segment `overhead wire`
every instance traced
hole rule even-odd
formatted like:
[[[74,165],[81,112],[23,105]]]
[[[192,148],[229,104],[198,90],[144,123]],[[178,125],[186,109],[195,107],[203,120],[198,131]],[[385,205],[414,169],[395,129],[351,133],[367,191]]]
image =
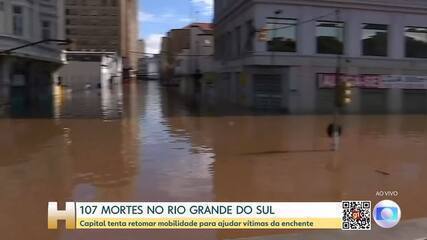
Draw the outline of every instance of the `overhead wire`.
[[[335,15],[338,10],[335,10],[327,14],[316,17],[306,20],[298,22],[294,25],[289,26],[285,26],[274,28],[267,28],[269,29],[264,28],[262,29],[256,30],[256,32],[269,31],[281,30],[282,29],[291,28],[300,25],[305,24],[319,20],[332,15]]]

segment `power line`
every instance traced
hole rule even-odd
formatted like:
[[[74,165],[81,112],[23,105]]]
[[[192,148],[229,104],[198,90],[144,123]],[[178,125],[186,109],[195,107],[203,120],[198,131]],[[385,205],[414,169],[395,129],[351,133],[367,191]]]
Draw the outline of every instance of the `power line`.
[[[173,54],[173,56],[178,57],[182,56],[183,57],[200,57],[204,56],[208,57],[210,56],[214,56],[213,54],[209,55],[209,54],[202,55],[204,54]],[[137,54],[150,56],[157,55],[159,55],[157,54],[144,52],[138,51],[128,51],[131,53]],[[167,51],[166,54],[168,54]],[[158,53],[160,54],[162,53]]]
[[[325,15],[320,16],[303,21],[299,22],[295,25],[288,26],[276,27],[278,28],[264,29],[256,30],[256,32],[269,31],[273,31],[277,30],[291,28],[300,25],[308,23],[319,20],[323,18],[327,17],[331,15],[336,14],[337,11],[340,11],[338,10],[334,10],[334,11],[329,13]]]

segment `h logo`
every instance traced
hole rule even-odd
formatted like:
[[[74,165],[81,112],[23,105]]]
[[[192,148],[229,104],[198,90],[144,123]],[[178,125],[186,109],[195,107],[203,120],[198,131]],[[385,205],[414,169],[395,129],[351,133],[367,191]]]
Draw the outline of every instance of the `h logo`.
[[[48,205],[48,229],[57,229],[58,227],[58,221],[61,220],[65,220],[66,225],[66,229],[74,229],[76,228],[75,213],[76,215],[75,207],[75,203],[73,202],[66,202],[65,210],[58,210],[58,203],[56,202],[49,202]]]

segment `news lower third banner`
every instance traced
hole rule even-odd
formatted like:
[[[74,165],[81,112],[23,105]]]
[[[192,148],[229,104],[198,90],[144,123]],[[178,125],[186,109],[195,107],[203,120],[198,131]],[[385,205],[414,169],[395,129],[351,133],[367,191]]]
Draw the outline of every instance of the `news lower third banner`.
[[[337,229],[354,230],[349,227],[355,224],[361,225],[358,221],[365,225],[367,229],[353,229],[357,230],[370,230],[370,202],[366,201],[362,202],[350,201],[352,202],[308,203],[221,203],[208,202],[204,203],[188,202],[160,203],[140,202],[119,203],[109,202],[67,202],[61,210],[56,202],[48,202],[48,229],[58,229],[58,221],[65,221],[65,229]]]

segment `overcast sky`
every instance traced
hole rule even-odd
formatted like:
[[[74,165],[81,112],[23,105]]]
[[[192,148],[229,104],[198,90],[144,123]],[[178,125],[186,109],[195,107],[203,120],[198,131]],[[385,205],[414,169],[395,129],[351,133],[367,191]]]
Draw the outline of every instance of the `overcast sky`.
[[[171,29],[184,27],[191,22],[211,22],[213,13],[213,0],[139,0],[139,14],[140,38],[144,39],[146,43],[146,52],[153,53],[157,53],[159,52],[161,37],[165,35],[165,33]]]

